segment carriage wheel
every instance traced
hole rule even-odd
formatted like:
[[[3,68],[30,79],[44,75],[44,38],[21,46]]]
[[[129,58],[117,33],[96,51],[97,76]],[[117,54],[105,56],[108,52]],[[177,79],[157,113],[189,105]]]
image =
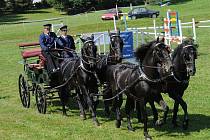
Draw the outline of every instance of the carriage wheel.
[[[19,93],[20,97],[23,107],[28,108],[30,107],[30,96],[29,85],[27,81],[21,73],[19,76],[19,83],[18,81],[19,89]]]
[[[39,112],[39,113],[44,114],[46,113],[47,102],[46,101],[46,96],[44,88],[40,85],[37,85],[36,87],[35,94],[36,100],[37,108]]]

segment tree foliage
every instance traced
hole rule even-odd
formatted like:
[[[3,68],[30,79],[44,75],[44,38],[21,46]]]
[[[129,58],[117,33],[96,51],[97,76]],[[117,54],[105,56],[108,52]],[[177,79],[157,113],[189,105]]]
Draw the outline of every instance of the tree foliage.
[[[31,8],[33,3],[33,0],[5,0],[1,0],[0,5],[2,1],[6,2],[5,3],[4,8],[4,10],[7,10],[15,12],[22,12]]]
[[[116,3],[118,3],[119,6],[129,6],[130,3],[134,4],[132,5],[138,4],[142,4],[143,2],[143,0],[47,0],[50,5],[57,9],[65,11],[69,14],[75,14],[83,12],[88,11],[93,7],[97,9],[97,10],[101,9],[114,8]]]

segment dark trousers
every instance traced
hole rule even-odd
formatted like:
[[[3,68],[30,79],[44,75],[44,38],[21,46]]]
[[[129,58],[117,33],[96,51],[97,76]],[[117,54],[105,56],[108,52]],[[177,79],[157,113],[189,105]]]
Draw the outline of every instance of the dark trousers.
[[[48,74],[51,74],[53,71],[53,69],[57,69],[59,67],[58,60],[55,59],[57,58],[52,58],[54,57],[50,54],[52,54],[56,56],[58,55],[53,52],[49,52],[51,53],[43,51],[42,52],[42,53],[46,60],[46,67]]]

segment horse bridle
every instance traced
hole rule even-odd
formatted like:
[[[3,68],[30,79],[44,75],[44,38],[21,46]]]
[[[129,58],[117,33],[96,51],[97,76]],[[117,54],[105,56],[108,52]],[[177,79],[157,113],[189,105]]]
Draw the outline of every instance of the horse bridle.
[[[173,71],[172,74],[174,78],[178,83],[183,83],[184,82],[184,83],[188,83],[189,82],[189,78],[188,78],[188,80],[183,80],[182,81],[177,78],[175,75]],[[183,55],[183,59],[186,66],[190,64],[193,64],[193,62],[186,62],[186,61]],[[194,47],[194,45],[187,45],[183,47],[183,49],[188,48],[188,47]],[[186,72],[187,70],[181,71],[179,70],[179,72]],[[195,58],[194,58],[195,59]],[[187,74],[188,75],[188,74]],[[188,76],[189,77],[189,76]]]
[[[97,60],[99,59],[91,56],[86,55],[86,54],[85,51],[83,51],[85,54],[82,56],[88,59]],[[82,62],[86,63],[88,65],[94,64],[92,62],[88,62],[86,61],[81,57]],[[94,41],[92,40],[88,40],[84,42],[84,45],[91,42],[92,43],[94,44]]]
[[[192,64],[194,63],[192,62],[188,62],[184,59],[186,58],[183,58],[185,63],[185,65]],[[182,48],[184,49],[190,47],[195,47],[192,45],[187,45]],[[193,56],[194,60],[195,58],[194,57],[195,53]],[[193,52],[194,52],[194,51],[193,50]],[[184,56],[183,55],[183,57],[184,57]]]
[[[110,43],[111,41],[110,46],[111,49],[114,53],[114,55],[108,55],[109,58],[115,58],[116,57],[116,53],[114,48],[116,47],[113,47],[112,42],[112,38],[117,37],[119,37],[121,40],[120,35],[111,35],[110,38]],[[120,49],[120,48],[119,47],[119,49]]]
[[[140,66],[148,68],[157,69],[164,69],[162,66],[162,64],[160,63],[161,66],[150,66],[146,65],[140,64]],[[158,43],[153,47],[156,47],[162,43]],[[156,58],[157,56],[159,60],[163,60],[157,55],[156,53]],[[169,57],[167,57],[164,59],[169,58],[170,58],[170,54]]]

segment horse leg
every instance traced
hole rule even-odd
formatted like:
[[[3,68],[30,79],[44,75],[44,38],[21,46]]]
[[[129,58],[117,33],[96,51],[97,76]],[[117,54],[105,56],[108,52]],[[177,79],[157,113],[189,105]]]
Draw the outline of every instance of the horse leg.
[[[162,95],[160,93],[156,93],[154,97],[155,102],[159,104],[164,112],[163,121],[161,120],[159,121],[159,125],[165,124],[166,122],[167,116],[169,109],[169,108],[166,103],[163,99]]]
[[[101,125],[99,123],[99,122],[96,117],[96,113],[93,108],[94,108],[93,105],[92,101],[87,91],[85,86],[81,86],[82,88],[80,89],[84,92],[81,93],[84,93],[86,96],[87,102],[89,109],[91,112],[94,124],[97,126]]]
[[[164,112],[163,120],[163,124],[165,124],[167,119],[168,111],[169,113],[169,108],[165,101],[164,100],[160,100],[159,103],[159,104],[163,110]]]
[[[148,118],[147,117],[146,106],[144,102],[144,100],[141,100],[139,103],[140,108],[142,117],[143,118],[144,126],[144,134],[145,140],[152,140],[152,139],[148,132],[147,127],[147,122]]]
[[[60,91],[58,93],[61,101],[63,113],[64,116],[67,116],[65,105],[65,96],[66,92],[65,94],[66,91],[64,87],[62,87]]]
[[[179,103],[175,100],[174,106],[173,113],[172,123],[174,127],[177,127],[178,126],[177,121],[177,114],[179,106]]]
[[[119,128],[120,128],[121,124],[121,114],[120,110],[122,99],[122,95],[120,95],[117,97],[118,98],[114,100],[114,104],[113,108],[115,109],[116,115],[116,127]]]
[[[158,121],[158,113],[156,108],[154,104],[154,100],[150,100],[149,103],[152,109],[153,115],[154,116],[153,121],[154,126],[160,126],[161,125],[161,121]]]
[[[132,128],[131,118],[131,114],[130,116],[131,109],[132,111],[134,107],[133,102],[133,100],[131,98],[127,97],[125,108],[125,111],[127,116],[127,120],[128,126],[127,127],[129,131],[134,131],[133,126]]]
[[[109,107],[111,102],[110,100],[104,100],[104,105],[105,109],[104,110],[105,114],[109,119],[110,115],[110,111]],[[111,90],[111,89],[106,88],[103,94],[104,95],[104,99],[108,99],[112,97]]]
[[[138,122],[139,123],[143,123],[143,119],[141,113],[141,109],[139,103],[136,102],[138,101],[134,101],[136,105],[137,116]]]
[[[189,119],[187,108],[187,105],[185,101],[183,100],[181,96],[178,96],[178,99],[179,103],[181,106],[184,112],[184,117],[182,126],[185,131],[188,127]]]
[[[78,89],[76,89],[77,95],[77,101],[79,106],[80,112],[80,117],[84,120],[86,120],[86,116],[84,108],[82,104],[82,100],[84,102],[83,96],[81,95]]]

